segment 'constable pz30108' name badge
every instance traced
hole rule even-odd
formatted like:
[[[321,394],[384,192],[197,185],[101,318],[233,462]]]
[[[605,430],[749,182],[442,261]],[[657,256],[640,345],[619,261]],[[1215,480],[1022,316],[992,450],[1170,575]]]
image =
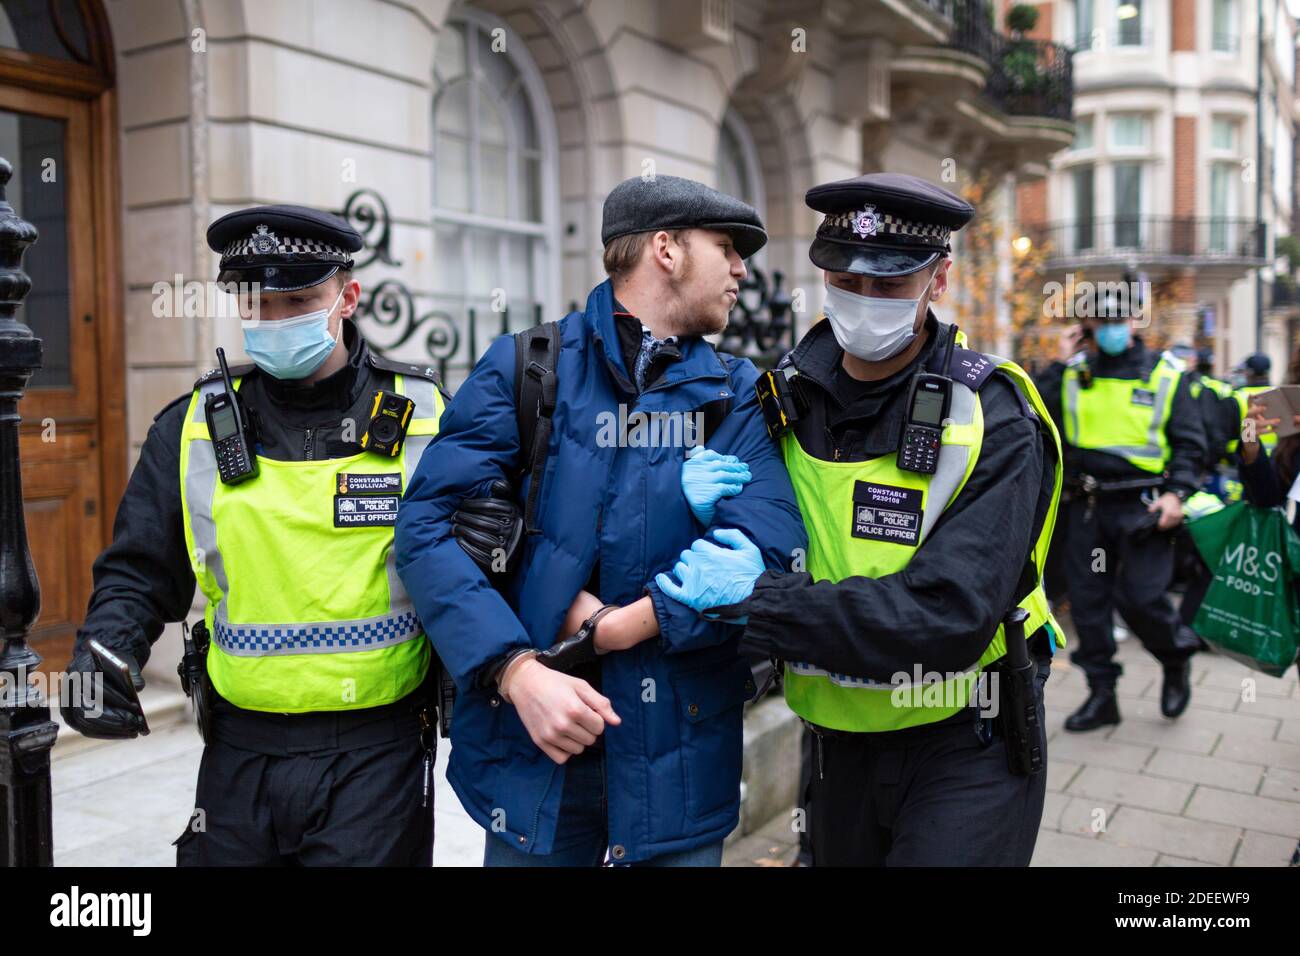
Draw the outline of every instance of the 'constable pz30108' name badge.
[[[853,495],[851,533],[853,537],[880,540],[913,547],[919,543],[922,512],[922,491],[856,480]]]
[[[1133,390],[1131,398],[1131,404],[1149,407],[1154,407],[1155,401],[1155,393],[1147,389],[1137,388]]]

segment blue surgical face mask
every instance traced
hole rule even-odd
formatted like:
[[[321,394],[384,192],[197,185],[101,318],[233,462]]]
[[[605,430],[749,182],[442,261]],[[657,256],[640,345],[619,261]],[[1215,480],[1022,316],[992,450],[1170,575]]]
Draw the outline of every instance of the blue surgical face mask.
[[[341,289],[339,295],[329,308],[278,320],[242,320],[245,353],[260,368],[277,379],[290,380],[306,378],[320,368],[337,344],[338,336],[331,336],[328,330],[329,318],[344,294]],[[343,329],[340,321],[339,336]]]
[[[937,273],[937,268],[919,297],[909,299],[858,295],[827,282],[825,303],[823,311],[841,348],[864,361],[883,361],[904,351],[916,336],[914,328],[921,301],[929,290]]]
[[[1126,322],[1104,324],[1096,330],[1095,337],[1099,349],[1108,355],[1115,356],[1122,354],[1129,348],[1131,341],[1131,332]]]

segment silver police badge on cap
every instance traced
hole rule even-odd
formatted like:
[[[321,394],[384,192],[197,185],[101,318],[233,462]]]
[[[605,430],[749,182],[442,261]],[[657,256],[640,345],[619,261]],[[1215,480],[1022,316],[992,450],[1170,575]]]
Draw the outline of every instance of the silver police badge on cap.
[[[274,233],[269,232],[268,226],[264,224],[259,224],[255,233],[251,238],[252,251],[257,254],[265,255],[275,253],[279,245],[278,239]]]
[[[863,238],[876,235],[879,221],[874,205],[867,205],[860,211],[854,213],[852,219],[852,228],[855,234]]]

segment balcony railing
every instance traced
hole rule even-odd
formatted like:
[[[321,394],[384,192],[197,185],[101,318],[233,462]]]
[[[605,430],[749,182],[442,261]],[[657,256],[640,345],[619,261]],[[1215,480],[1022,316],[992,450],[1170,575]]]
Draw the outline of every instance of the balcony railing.
[[[1289,308],[1300,306],[1300,289],[1293,282],[1289,283],[1279,278],[1272,283],[1270,300],[1272,308]]]
[[[929,8],[941,16],[951,21],[954,17],[956,8],[959,4],[961,0],[920,0],[921,4]]]
[[[1137,215],[1052,222],[1030,232],[1036,243],[1050,243],[1049,258],[1080,259],[1178,257],[1207,260],[1262,260],[1265,248],[1263,224],[1244,218],[1223,218],[1161,217]]]
[[[995,28],[990,6],[983,0],[965,0],[955,3],[950,18],[954,24],[948,43],[949,47],[968,53],[990,64],[994,62],[999,36]]]
[[[1073,95],[1072,52],[1065,46],[1051,42],[1006,36],[996,30],[990,5],[984,0],[960,0],[952,6],[951,19],[954,25],[947,46],[977,57],[990,66],[985,95],[1003,113],[1020,116],[1044,116],[1067,121],[1072,118]]]
[[[1073,115],[1073,52],[1063,45],[1047,41],[998,37],[999,52],[989,76],[985,94],[1006,114],[1021,116],[1043,116],[1070,122]]]

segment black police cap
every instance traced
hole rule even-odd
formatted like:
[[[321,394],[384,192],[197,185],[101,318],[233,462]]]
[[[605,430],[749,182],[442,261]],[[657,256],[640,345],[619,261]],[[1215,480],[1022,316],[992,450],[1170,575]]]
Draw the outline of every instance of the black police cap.
[[[742,201],[695,181],[673,176],[657,175],[652,178],[637,177],[624,181],[612,190],[604,202],[601,238],[603,244],[625,235],[664,230],[703,228],[726,232],[732,237],[736,250],[743,259],[751,256],[767,243],[767,235],[756,209]]]
[[[946,189],[914,176],[896,173],[874,173],[815,186],[806,193],[806,205],[826,215],[808,252],[813,263],[825,270],[879,276],[907,275],[931,264],[949,251],[950,233],[964,226],[975,215],[972,205]]]
[[[361,234],[337,215],[303,206],[278,204],[258,206],[232,212],[214,221],[206,231],[209,248],[221,254],[219,282],[259,282],[263,291],[293,291],[310,287],[325,281],[341,269],[350,269],[354,265],[351,255],[365,245]]]

